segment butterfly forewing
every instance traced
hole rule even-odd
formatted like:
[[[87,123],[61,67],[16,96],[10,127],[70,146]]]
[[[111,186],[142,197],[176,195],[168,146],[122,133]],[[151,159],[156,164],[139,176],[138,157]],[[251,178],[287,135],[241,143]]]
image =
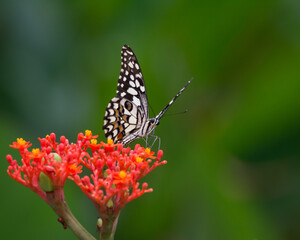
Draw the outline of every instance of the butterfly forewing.
[[[146,90],[141,70],[136,57],[128,45],[124,45],[121,51],[121,69],[117,89],[117,96],[110,101],[106,109],[104,120],[103,130],[105,131],[105,137],[111,139],[115,142],[133,141],[134,139],[139,137],[139,130],[144,122],[148,119],[148,104]]]
[[[127,99],[134,103],[138,107],[143,108],[143,112],[144,111],[148,114],[148,104],[146,91],[143,76],[138,62],[136,57],[130,47],[126,45],[124,45],[121,51],[121,69],[119,79],[118,81],[117,94],[118,97]]]

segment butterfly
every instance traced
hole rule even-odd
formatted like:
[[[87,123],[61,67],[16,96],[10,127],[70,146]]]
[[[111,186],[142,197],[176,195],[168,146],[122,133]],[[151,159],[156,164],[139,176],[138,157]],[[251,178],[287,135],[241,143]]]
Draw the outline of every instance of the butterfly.
[[[121,52],[121,69],[116,92],[117,96],[111,99],[107,107],[105,112],[103,129],[105,133],[105,138],[114,140],[114,143],[119,143],[126,145],[139,138],[146,138],[154,129],[158,125],[161,118],[173,103],[177,99],[190,83],[192,79],[186,84],[158,115],[149,119],[148,101],[143,76],[139,64],[135,55],[132,50],[128,45],[123,45]]]

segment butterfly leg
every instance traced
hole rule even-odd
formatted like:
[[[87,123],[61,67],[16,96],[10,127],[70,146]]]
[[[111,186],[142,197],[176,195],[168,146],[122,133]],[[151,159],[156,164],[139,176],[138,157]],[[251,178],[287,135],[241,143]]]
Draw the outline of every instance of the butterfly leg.
[[[160,150],[160,147],[161,139],[157,136],[154,135],[152,136],[154,140],[153,141],[151,145],[151,149],[152,148],[157,140],[158,140],[158,150]]]
[[[159,137],[155,135],[154,134],[154,130],[149,137],[150,139],[151,137],[151,141],[149,141],[149,145],[148,143],[147,147],[149,146],[150,148],[154,148],[153,147],[158,139],[158,151],[160,148],[160,143],[161,141]]]
[[[158,139],[158,151],[160,148],[160,143],[161,141],[159,137],[155,135],[153,134],[155,133],[151,133],[151,135],[149,135],[143,138],[143,139],[145,142],[146,148],[152,148]]]
[[[145,140],[146,142],[146,149],[148,146],[148,136],[147,135]]]
[[[148,136],[145,137],[141,139],[143,139],[145,143],[145,146],[146,148],[151,146],[149,146],[148,137]]]

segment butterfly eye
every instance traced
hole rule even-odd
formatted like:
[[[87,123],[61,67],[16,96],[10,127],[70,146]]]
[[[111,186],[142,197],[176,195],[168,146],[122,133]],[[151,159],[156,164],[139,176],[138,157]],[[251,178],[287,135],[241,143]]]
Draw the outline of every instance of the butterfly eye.
[[[153,118],[149,120],[152,125],[155,121],[155,119]]]
[[[125,108],[129,111],[131,111],[133,107],[131,102],[127,101],[125,103]]]

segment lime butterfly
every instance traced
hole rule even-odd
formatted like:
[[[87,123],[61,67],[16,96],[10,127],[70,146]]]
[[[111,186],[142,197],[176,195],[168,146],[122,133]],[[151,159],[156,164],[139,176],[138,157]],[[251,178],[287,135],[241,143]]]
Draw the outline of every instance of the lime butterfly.
[[[159,114],[153,118],[149,118],[148,101],[143,76],[139,64],[135,55],[129,46],[124,45],[121,51],[121,69],[116,92],[117,96],[111,99],[107,107],[105,112],[103,129],[105,133],[105,138],[114,140],[114,143],[119,143],[126,145],[139,138],[146,138],[154,129],[158,125],[161,118],[173,103],[181,94],[186,88],[190,84],[191,80],[187,82],[187,83]]]

